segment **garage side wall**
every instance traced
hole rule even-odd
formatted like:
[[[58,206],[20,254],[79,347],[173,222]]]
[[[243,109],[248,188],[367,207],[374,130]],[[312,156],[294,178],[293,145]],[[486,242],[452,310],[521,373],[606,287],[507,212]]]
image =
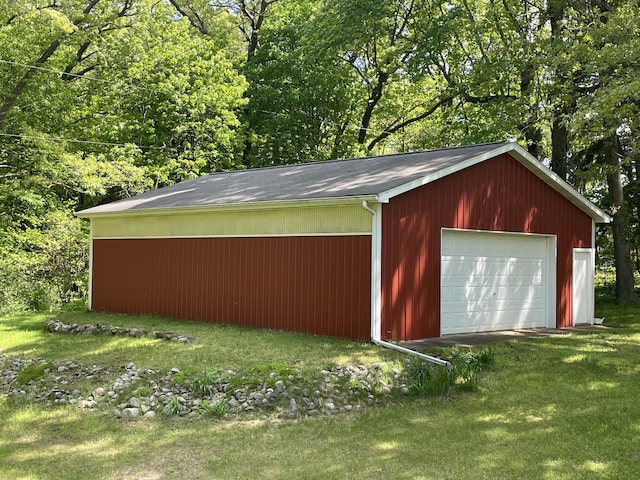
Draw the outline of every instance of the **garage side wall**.
[[[440,280],[441,228],[449,228],[557,235],[556,307],[557,327],[571,326],[572,298],[572,253],[574,248],[590,248],[592,240],[592,219],[510,156],[504,154],[395,197],[383,206],[382,222],[381,309],[382,338],[408,340],[440,336]]]
[[[370,319],[371,235],[336,235],[328,236],[237,237],[213,238],[134,238],[130,239],[98,238],[93,240],[92,309],[96,311],[158,315],[193,320],[225,323],[357,339],[370,339]]]

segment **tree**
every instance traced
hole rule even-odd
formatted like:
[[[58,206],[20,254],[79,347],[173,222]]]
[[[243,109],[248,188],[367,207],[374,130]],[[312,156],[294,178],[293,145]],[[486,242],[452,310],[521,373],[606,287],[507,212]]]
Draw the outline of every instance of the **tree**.
[[[637,249],[639,233],[638,214],[638,186],[637,161],[640,145],[640,17],[640,8],[637,1],[633,0],[619,5],[610,5],[606,11],[596,12],[590,27],[583,32],[580,43],[573,53],[574,66],[582,72],[580,88],[586,93],[576,100],[577,110],[571,120],[572,136],[585,164],[585,170],[591,174],[598,173],[606,178],[609,208],[613,219],[612,229],[616,272],[616,298],[625,303],[637,303],[630,251],[630,241]]]
[[[0,2],[0,206],[0,277],[20,286],[0,300],[3,304],[26,307],[54,305],[86,291],[78,286],[86,275],[87,227],[72,217],[73,210],[220,169],[235,168],[243,139],[237,115],[243,107],[246,83],[235,67],[238,53],[227,30],[234,29],[224,18],[210,30],[224,32],[219,38],[191,36],[188,21],[175,18],[175,11],[163,2],[147,0],[40,2]],[[32,285],[40,285],[34,298]]]

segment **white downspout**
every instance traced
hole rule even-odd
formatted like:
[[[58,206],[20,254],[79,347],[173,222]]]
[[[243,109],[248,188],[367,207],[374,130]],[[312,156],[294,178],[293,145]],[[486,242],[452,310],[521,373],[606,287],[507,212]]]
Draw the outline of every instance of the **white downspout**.
[[[395,350],[407,354],[415,356],[429,362],[444,366],[448,366],[449,362],[440,358],[424,354],[381,339],[380,313],[380,305],[381,257],[381,227],[380,220],[375,210],[370,208],[366,200],[363,200],[362,207],[367,211],[372,214],[373,219],[372,224],[372,266],[371,299],[371,338],[373,343],[383,347]]]
[[[89,260],[89,266],[88,289],[88,299],[87,297],[88,305],[88,310],[92,312],[92,305],[93,267],[93,256],[94,230],[94,224],[93,220],[90,220],[90,229]]]

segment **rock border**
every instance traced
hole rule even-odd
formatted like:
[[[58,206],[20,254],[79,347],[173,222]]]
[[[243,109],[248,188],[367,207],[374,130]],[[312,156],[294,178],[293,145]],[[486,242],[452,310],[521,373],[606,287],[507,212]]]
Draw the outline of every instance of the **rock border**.
[[[183,343],[193,343],[197,341],[197,337],[191,337],[178,335],[173,332],[163,332],[134,327],[126,328],[116,326],[97,324],[93,325],[89,324],[67,324],[58,319],[53,318],[46,321],[44,326],[44,330],[50,333],[71,334],[96,335],[138,338],[145,337],[157,339],[161,339]]]
[[[264,419],[295,419],[357,411],[392,401],[395,397],[409,394],[402,366],[398,368],[385,364],[338,366],[316,372],[301,372],[295,369],[284,372],[270,372],[258,375],[231,371],[184,375],[175,367],[165,371],[137,368],[133,362],[120,366],[120,372],[96,365],[83,365],[71,361],[49,362],[39,358],[31,359],[0,354],[0,395],[18,403],[32,403],[53,406],[73,405],[86,410],[95,411],[125,419],[141,417],[169,416],[205,418]],[[41,366],[43,370],[41,375],[22,385],[17,380],[20,371]],[[74,380],[93,379],[91,391],[81,391],[73,387]]]

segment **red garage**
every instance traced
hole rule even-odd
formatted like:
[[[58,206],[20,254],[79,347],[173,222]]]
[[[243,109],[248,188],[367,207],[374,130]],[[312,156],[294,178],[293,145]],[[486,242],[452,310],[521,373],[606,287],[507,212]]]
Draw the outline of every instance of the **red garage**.
[[[564,327],[593,321],[594,223],[610,221],[607,216],[515,143],[504,142],[430,151],[217,173],[79,212],[78,216],[91,219],[91,270],[90,309],[98,311],[160,315],[358,339],[414,340],[456,333],[540,327]]]

